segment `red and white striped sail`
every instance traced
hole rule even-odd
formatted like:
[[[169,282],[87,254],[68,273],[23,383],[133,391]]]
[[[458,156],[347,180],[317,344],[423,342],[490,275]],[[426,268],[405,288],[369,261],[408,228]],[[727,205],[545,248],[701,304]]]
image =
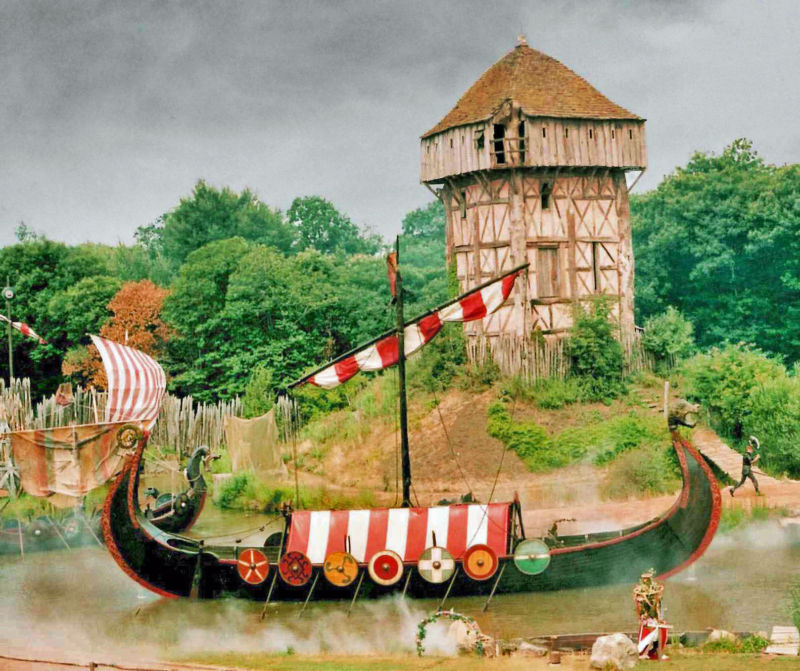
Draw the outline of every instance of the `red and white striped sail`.
[[[296,511],[292,514],[287,543],[287,551],[300,551],[307,555],[313,564],[322,564],[331,552],[349,551],[359,562],[366,563],[378,552],[387,549],[397,553],[405,562],[416,562],[426,548],[435,545],[446,547],[455,559],[460,559],[468,547],[478,544],[485,544],[491,547],[499,557],[508,554],[507,543],[512,503],[491,503],[487,505],[471,504],[460,504],[427,508],[411,508],[321,511]]]
[[[14,322],[4,315],[0,314],[0,321],[11,324],[11,326],[25,336],[37,340],[41,344],[46,344],[46,340],[40,336],[28,325],[22,322]]]
[[[522,270],[518,270],[480,288],[464,294],[460,299],[407,325],[404,330],[404,349],[406,357],[413,354],[430,341],[441,329],[445,322],[467,322],[484,318],[499,309],[508,298],[513,288],[515,280]],[[398,362],[398,342],[396,333],[385,337],[357,352],[322,369],[305,381],[326,389],[334,388],[361,371],[368,372],[381,370]]]
[[[92,340],[100,353],[108,380],[108,398],[105,421],[110,422],[135,421],[140,422],[149,430],[156,421],[166,389],[166,378],[163,369],[153,358],[134,348],[123,345],[104,338],[92,335]]]

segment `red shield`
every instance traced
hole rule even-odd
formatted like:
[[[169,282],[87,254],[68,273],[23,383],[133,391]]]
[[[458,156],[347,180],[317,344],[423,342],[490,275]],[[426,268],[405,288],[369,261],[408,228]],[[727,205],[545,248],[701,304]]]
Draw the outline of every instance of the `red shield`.
[[[489,579],[496,573],[499,563],[497,556],[493,549],[487,545],[483,544],[477,544],[468,548],[465,552],[463,558],[463,568],[465,573],[472,579],[478,581],[483,581]]]
[[[379,585],[388,586],[395,584],[402,578],[404,568],[402,560],[398,554],[390,550],[383,550],[373,555],[368,564],[368,572],[373,581]]]
[[[310,580],[312,573],[312,566],[310,561],[306,555],[299,551],[289,551],[281,557],[278,567],[279,575],[285,583],[291,586],[298,587],[304,586]]]
[[[249,548],[239,553],[237,560],[237,569],[240,576],[243,581],[252,585],[256,585],[264,582],[269,572],[269,563],[267,558],[264,553],[257,549]]]

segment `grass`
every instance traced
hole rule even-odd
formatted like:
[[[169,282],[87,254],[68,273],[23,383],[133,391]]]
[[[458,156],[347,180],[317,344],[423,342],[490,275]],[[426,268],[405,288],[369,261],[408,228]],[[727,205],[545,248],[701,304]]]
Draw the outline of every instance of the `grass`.
[[[773,516],[782,516],[782,510],[772,510],[764,506],[757,506],[748,510],[741,508],[724,508],[721,515],[719,529],[720,533],[725,533],[754,522],[758,522],[765,521]]]
[[[723,639],[705,643],[702,648],[704,652],[727,653],[743,654],[752,653],[758,653],[765,649],[769,644],[770,641],[757,635],[753,635],[739,639]]]
[[[500,671],[521,671],[531,669],[551,669],[547,658],[507,657],[485,659],[474,656],[442,657],[389,656],[344,656],[324,655],[310,656],[290,654],[273,655],[261,653],[214,653],[205,655],[198,655],[174,661],[281,671],[419,671],[423,670],[460,671],[477,671],[488,668]],[[800,660],[796,658],[775,658],[753,653],[717,653],[686,651],[667,649],[671,660],[659,662],[656,666],[665,671],[747,671],[764,668],[777,671],[800,668]],[[564,655],[561,666],[565,671],[576,669],[589,671],[589,655]],[[636,668],[650,668],[653,662],[640,662]]]
[[[280,511],[281,504],[286,501],[293,501],[297,505],[294,487],[272,487],[251,472],[237,473],[217,487],[214,496],[214,504],[224,509],[271,513]],[[332,491],[324,487],[309,488],[300,486],[299,495],[303,506],[312,509],[352,509],[371,508],[377,505],[374,493],[369,490],[361,490],[355,496]]]

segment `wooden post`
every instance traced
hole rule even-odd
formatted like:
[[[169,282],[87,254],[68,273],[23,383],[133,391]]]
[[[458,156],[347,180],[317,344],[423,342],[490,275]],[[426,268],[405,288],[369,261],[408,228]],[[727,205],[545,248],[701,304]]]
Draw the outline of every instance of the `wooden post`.
[[[664,384],[664,392],[663,411],[665,420],[669,420],[669,383],[667,379]]]
[[[399,235],[396,241],[396,251],[398,267],[396,274],[396,303],[398,359],[399,406],[401,442],[401,459],[403,490],[402,507],[410,507],[411,469],[409,448],[405,368],[403,298],[402,277],[399,266],[400,261],[399,250]]]

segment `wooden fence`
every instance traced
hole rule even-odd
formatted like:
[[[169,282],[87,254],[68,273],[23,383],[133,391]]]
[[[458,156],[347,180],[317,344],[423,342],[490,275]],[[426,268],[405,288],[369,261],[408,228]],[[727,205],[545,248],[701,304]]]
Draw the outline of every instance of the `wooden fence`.
[[[530,383],[538,379],[553,378],[565,379],[570,373],[571,363],[568,351],[568,337],[544,338],[522,338],[506,334],[494,337],[468,336],[466,341],[468,360],[481,364],[492,358],[504,376],[520,376]],[[638,332],[632,336],[621,341],[625,356],[624,370],[626,374],[639,371],[653,372],[655,368],[655,360],[652,354],[644,349],[641,340],[641,336]]]
[[[164,399],[159,417],[151,433],[150,444],[164,448],[177,448],[181,454],[187,454],[199,445],[208,445],[213,451],[225,444],[224,429],[224,418],[228,416],[242,416],[242,404],[239,398],[214,404],[196,403],[190,395],[181,399],[168,393]],[[12,430],[41,429],[67,425],[73,423],[80,424],[95,423],[103,420],[106,403],[106,393],[78,388],[73,391],[74,401],[66,406],[60,406],[53,395],[33,404],[29,379],[14,379],[10,387],[0,379],[0,403],[6,414],[6,420]]]

